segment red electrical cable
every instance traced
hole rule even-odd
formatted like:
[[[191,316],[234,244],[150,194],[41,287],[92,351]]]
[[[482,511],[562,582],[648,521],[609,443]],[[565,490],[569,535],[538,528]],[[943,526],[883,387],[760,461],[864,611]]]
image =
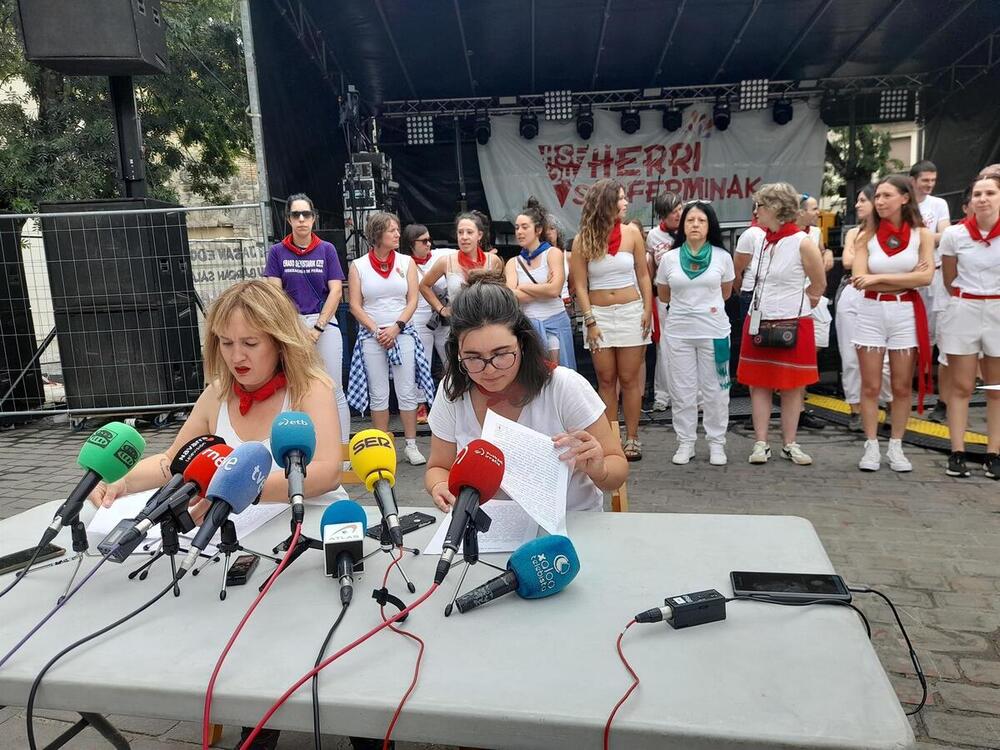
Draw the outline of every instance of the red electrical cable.
[[[632,619],[618,636],[616,644],[616,648],[619,656],[623,664],[631,676],[633,680],[631,685],[615,705],[609,717],[604,729],[603,740],[603,746],[604,750],[608,750],[611,725],[616,713],[639,684],[640,681],[638,676],[629,663],[624,655],[621,645],[623,637],[629,628],[636,623],[636,619]]]
[[[406,692],[398,705],[389,725],[384,739],[383,750],[389,750],[392,732],[406,702],[414,690],[418,681],[421,663],[425,648],[425,642],[417,635],[397,628],[389,623],[389,629],[419,643],[419,650],[415,665],[413,678]],[[388,576],[392,568],[398,565],[402,557],[402,550],[399,550],[399,554],[388,567],[383,578],[383,589],[386,588]],[[380,605],[380,612],[382,619],[386,621],[384,605]]]
[[[242,748],[249,748],[262,729],[273,715],[284,703],[288,698],[315,675],[335,660],[367,640],[371,637],[408,614],[423,602],[439,588],[439,584],[434,583],[427,591],[411,604],[402,610],[326,659],[317,666],[306,673],[297,681],[273,704],[254,728],[243,745]]]
[[[235,629],[220,656],[212,673],[205,696],[203,715],[203,731],[202,746],[203,750],[210,750],[211,731],[210,714],[213,690],[224,660],[234,644],[244,626],[259,603],[267,593],[278,576],[286,566],[291,558],[287,551],[278,565]],[[297,523],[295,527],[288,545],[288,551],[294,550],[301,533],[301,523]]]

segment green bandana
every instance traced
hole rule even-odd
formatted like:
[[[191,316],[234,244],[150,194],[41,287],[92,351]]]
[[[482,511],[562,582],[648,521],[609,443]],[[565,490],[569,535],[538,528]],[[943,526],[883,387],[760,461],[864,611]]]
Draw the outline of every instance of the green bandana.
[[[725,390],[730,388],[731,384],[729,371],[730,357],[730,339],[727,337],[713,340],[716,371],[719,381],[720,387]]]
[[[680,246],[679,250],[680,266],[688,278],[692,280],[696,278],[706,271],[711,263],[712,253],[712,245],[706,242],[698,253],[693,253],[686,242]]]

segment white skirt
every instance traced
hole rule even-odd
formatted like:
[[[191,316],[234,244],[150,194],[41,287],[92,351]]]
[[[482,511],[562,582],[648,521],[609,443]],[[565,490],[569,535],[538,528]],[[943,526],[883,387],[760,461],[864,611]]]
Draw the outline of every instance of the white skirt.
[[[619,348],[648,345],[651,341],[650,335],[643,335],[642,327],[643,303],[641,299],[630,302],[607,306],[591,305],[591,312],[601,333],[600,348]],[[584,348],[589,349],[586,326],[583,326]]]

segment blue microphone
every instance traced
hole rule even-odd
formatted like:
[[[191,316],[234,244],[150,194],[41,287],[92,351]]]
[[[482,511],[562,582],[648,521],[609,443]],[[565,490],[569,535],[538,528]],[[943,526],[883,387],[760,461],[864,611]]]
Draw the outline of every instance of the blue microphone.
[[[325,559],[325,575],[339,578],[341,604],[346,605],[350,603],[353,593],[353,574],[356,565],[360,566],[357,570],[363,570],[363,563],[358,562],[363,558],[363,542],[367,526],[367,514],[358,503],[347,499],[330,504],[324,512],[321,521],[321,536]]]
[[[454,603],[460,612],[465,613],[513,591],[523,599],[536,599],[551,596],[560,592],[575,578],[580,568],[579,559],[572,543],[566,536],[550,535],[526,542],[514,551],[508,561],[506,572],[459,597]]]
[[[272,424],[271,433],[271,451],[277,463],[284,468],[289,487],[288,491],[289,501],[292,506],[292,524],[301,523],[304,518],[304,480],[306,476],[306,467],[313,457],[316,445],[316,437],[314,425],[308,414],[297,411],[287,411],[278,414]]]
[[[185,571],[194,565],[200,552],[204,550],[216,532],[228,518],[231,513],[239,514],[259,499],[265,481],[271,469],[272,459],[269,450],[260,442],[246,442],[234,449],[212,477],[205,494],[212,504],[192,542],[192,548],[180,568]]]

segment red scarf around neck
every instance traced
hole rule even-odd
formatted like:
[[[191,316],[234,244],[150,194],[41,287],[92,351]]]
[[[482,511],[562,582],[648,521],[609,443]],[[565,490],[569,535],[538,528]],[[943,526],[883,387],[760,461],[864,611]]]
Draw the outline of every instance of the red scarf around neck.
[[[767,244],[773,245],[783,239],[801,231],[801,229],[793,222],[786,222],[776,230],[772,231],[764,227],[765,233],[765,240]]]
[[[429,253],[422,258],[417,257],[414,253],[411,257],[413,261],[419,266],[422,266],[428,263],[431,259],[431,254]]]
[[[369,259],[372,267],[383,279],[388,279],[394,267],[396,252],[395,250],[391,250],[385,261],[378,260],[373,248],[368,254]]]
[[[659,228],[662,232],[666,233],[670,233],[671,231],[668,227],[666,222],[667,221],[663,220],[659,222]]]
[[[964,219],[962,223],[966,228],[970,236],[973,240],[987,245],[994,239],[1000,236],[1000,219],[995,223],[985,237],[982,234],[975,216]]]
[[[233,386],[233,391],[239,399],[239,410],[241,415],[246,415],[252,407],[254,403],[266,400],[277,391],[287,386],[286,375],[282,372],[277,372],[270,380],[254,391],[248,391],[242,387],[239,383],[234,381]]]
[[[901,252],[907,248],[909,244],[911,236],[911,227],[905,220],[897,230],[888,220],[882,219],[880,223],[876,234],[877,240],[884,253],[889,256],[893,256]]]
[[[477,247],[475,260],[470,259],[467,253],[461,250],[458,251],[458,265],[467,271],[484,267],[486,260],[485,253],[481,247]]]
[[[282,243],[286,248],[297,255],[301,256],[307,254],[316,248],[321,242],[320,238],[314,234],[311,234],[310,244],[305,248],[301,248],[294,243],[292,234],[288,234],[283,238]]]
[[[608,254],[613,257],[617,254],[621,246],[622,239],[621,220],[616,220],[612,228],[608,237]]]

